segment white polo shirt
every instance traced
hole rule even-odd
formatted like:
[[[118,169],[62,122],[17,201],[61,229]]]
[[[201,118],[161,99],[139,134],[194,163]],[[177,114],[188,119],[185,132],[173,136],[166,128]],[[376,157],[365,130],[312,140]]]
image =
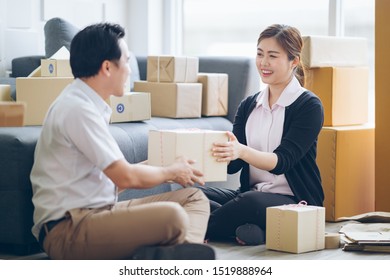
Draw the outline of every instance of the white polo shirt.
[[[108,105],[96,92],[80,79],[76,79],[66,87],[50,108],[46,116],[40,137],[37,143],[35,151],[35,159],[30,178],[32,183],[34,211],[34,225],[32,229],[33,235],[38,239],[40,228],[43,223],[63,217],[68,210],[79,208],[95,208],[116,203],[117,195],[115,184],[101,171],[114,162],[124,157],[115,140],[109,131],[108,125],[111,113],[111,109]]]
[[[284,90],[275,104],[270,109],[269,102],[269,90],[268,86],[258,95],[256,106],[250,115],[247,121],[246,128],[247,146],[263,152],[272,152],[280,145],[283,133],[284,120],[285,116],[285,108],[293,103],[305,90],[294,76],[293,78]],[[250,184],[253,190],[289,195],[293,194],[284,174],[276,175],[264,170],[258,169],[250,165]]]

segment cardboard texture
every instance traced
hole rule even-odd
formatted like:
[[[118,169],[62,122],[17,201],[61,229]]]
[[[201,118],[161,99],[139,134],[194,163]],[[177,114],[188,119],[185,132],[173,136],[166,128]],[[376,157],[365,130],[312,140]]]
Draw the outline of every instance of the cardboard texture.
[[[69,59],[42,59],[41,62],[41,76],[44,77],[73,77],[72,71],[70,65]]]
[[[348,37],[322,36],[303,36],[303,43],[304,43],[301,56],[303,65],[304,65],[308,68],[334,66],[350,67],[363,66],[368,66],[368,42],[366,38]]]
[[[324,108],[324,126],[340,126],[364,124],[368,122],[368,93],[369,69],[366,67],[323,67],[321,68],[315,68],[311,69],[306,72],[306,88],[316,94],[322,101]]]
[[[24,120],[25,104],[21,102],[16,102],[10,101],[8,102],[4,101],[0,101],[0,127],[18,127],[23,126],[24,122]]]
[[[297,204],[295,205],[286,205],[271,207],[267,207],[266,232],[266,248],[268,249],[293,253],[302,253],[312,251],[321,250],[325,248],[325,207],[310,206]]]
[[[151,96],[151,111],[152,116],[174,118],[197,118],[201,116],[202,96],[202,84],[198,83],[161,83],[141,81],[136,81],[134,84],[134,91],[139,92],[150,92]]]
[[[12,101],[11,94],[11,87],[10,85],[6,85],[0,84],[0,101]]]
[[[72,82],[75,78],[57,77],[27,77],[23,78],[16,78],[16,87],[17,101],[25,102],[26,106],[24,124],[28,126],[31,125],[42,125],[46,114],[51,104],[66,86]],[[34,74],[39,73],[40,69],[37,69]]]
[[[389,223],[351,223],[343,225],[340,231],[344,236],[343,240],[344,244],[343,251],[360,251],[375,252],[390,253],[390,227]]]
[[[204,174],[203,178],[206,182],[217,181],[227,181],[227,162],[217,162],[215,158],[211,155],[212,144],[215,142],[220,142],[229,141],[225,131],[216,131],[193,129],[195,130],[152,130],[149,132],[148,151],[148,164],[155,166],[166,166],[172,164],[178,156],[182,156],[196,161],[193,166]]]
[[[198,82],[202,84],[202,116],[224,116],[228,114],[228,75],[223,73],[198,73]]]
[[[147,56],[147,81],[152,82],[165,82],[188,83],[196,83],[199,67],[199,60],[197,57],[175,56]]]
[[[150,93],[146,92],[126,92],[123,96],[119,97],[115,96],[111,96],[107,103],[111,106],[112,112],[111,119],[111,123],[125,122],[138,121],[149,120],[151,117],[151,102]]]
[[[339,217],[351,216],[374,211],[375,196],[374,135],[374,128],[367,125],[364,126],[323,127],[319,135],[317,150],[317,163],[321,173],[322,183],[325,195],[324,205],[326,209],[326,221],[336,221]]]

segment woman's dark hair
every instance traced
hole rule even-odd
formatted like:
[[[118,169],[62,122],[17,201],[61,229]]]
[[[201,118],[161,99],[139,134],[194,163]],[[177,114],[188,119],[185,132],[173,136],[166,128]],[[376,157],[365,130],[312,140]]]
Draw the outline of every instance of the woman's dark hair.
[[[121,57],[121,51],[118,40],[125,36],[125,31],[119,24],[100,23],[88,26],[76,34],[71,43],[70,48],[70,63],[74,77],[77,78],[91,77],[97,74],[104,60],[112,61],[116,63]]]
[[[258,39],[257,44],[264,39],[269,38],[275,38],[278,43],[286,52],[290,61],[294,60],[296,57],[300,58],[303,45],[303,41],[299,30],[293,27],[286,25],[279,24],[275,24],[266,28],[260,35]],[[295,69],[295,75],[298,80],[303,87],[305,83],[305,72],[301,60]]]

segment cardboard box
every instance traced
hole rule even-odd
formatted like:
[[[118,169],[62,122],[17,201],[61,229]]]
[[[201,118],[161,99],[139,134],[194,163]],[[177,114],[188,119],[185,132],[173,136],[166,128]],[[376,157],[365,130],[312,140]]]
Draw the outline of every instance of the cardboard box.
[[[197,57],[175,56],[147,56],[147,81],[152,82],[195,83],[197,82],[197,78],[199,67],[199,60]]]
[[[134,91],[141,92],[151,92],[151,108],[152,116],[174,118],[197,118],[201,117],[202,95],[202,84],[198,83],[161,83],[140,81],[136,81],[134,84]]]
[[[46,77],[73,77],[72,71],[70,65],[70,53],[67,48],[63,46],[54,54],[49,58],[47,59],[41,59],[41,75],[39,76]]]
[[[300,253],[325,249],[325,207],[320,207],[296,204],[297,205],[285,205],[272,207],[268,207],[266,211],[267,218],[266,221],[266,248],[268,249],[293,253]]]
[[[202,83],[202,115],[207,116],[226,116],[228,113],[228,75],[223,73],[198,73],[198,82]]]
[[[53,101],[57,98],[64,88],[74,80],[74,78],[58,77],[21,77],[16,79],[16,88],[17,100],[26,103],[26,108],[24,122],[25,125],[42,125],[46,114]]]
[[[0,101],[0,127],[16,127],[23,126],[24,122],[24,120],[25,104],[21,102],[16,102],[10,101],[8,102],[4,101]]]
[[[306,88],[316,94],[322,101],[324,108],[324,126],[330,126],[353,125],[363,124],[368,122],[368,93],[369,69],[366,67],[323,67],[321,68],[312,68],[306,72]]]
[[[151,102],[150,93],[146,92],[126,92],[123,96],[119,97],[115,96],[110,96],[108,103],[110,104],[112,111],[111,119],[111,123],[125,122],[138,121],[149,120],[151,117]]]
[[[11,87],[10,85],[6,85],[0,84],[0,101],[12,101],[11,94]]]
[[[226,132],[222,131],[216,131],[195,129],[193,130],[152,130],[149,132],[148,149],[148,164],[155,166],[166,166],[172,164],[178,156],[182,156],[196,161],[193,166],[204,173],[203,179],[208,182],[215,181],[227,181],[227,162],[217,162],[215,158],[211,154],[212,144],[215,142],[220,142],[229,141]]]
[[[368,66],[368,43],[366,38],[348,37],[322,36],[303,36],[303,43],[304,43],[301,56],[303,65],[304,65],[308,68],[320,67],[337,66],[345,67]]]
[[[70,65],[69,59],[41,59],[41,76],[44,77],[73,77],[72,71]]]
[[[344,216],[352,216],[368,212],[375,211],[375,171],[374,156],[375,152],[374,147],[374,128],[368,125],[362,126],[325,127],[321,130],[318,141],[317,152],[317,163],[320,169],[325,198],[324,205],[326,209],[326,221],[333,221]]]

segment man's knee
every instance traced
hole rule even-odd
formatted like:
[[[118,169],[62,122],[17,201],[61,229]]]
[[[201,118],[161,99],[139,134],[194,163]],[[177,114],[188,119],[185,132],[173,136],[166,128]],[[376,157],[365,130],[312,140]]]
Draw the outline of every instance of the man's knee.
[[[184,209],[180,204],[176,203],[168,203],[164,209],[164,217],[166,217],[164,225],[166,227],[167,233],[170,237],[178,238],[179,242],[184,240],[189,224],[189,219],[188,215]]]
[[[202,190],[201,190],[197,188],[186,188],[182,190],[187,193],[188,197],[192,198],[194,200],[204,201],[208,203],[209,200],[208,199]]]

